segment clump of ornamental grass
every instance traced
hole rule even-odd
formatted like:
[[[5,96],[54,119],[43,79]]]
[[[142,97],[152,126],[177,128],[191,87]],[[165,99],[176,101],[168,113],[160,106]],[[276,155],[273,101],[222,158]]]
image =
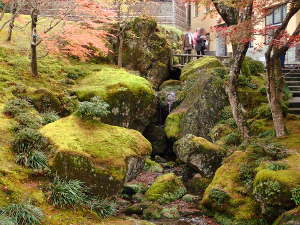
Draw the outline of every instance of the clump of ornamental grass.
[[[110,112],[109,107],[110,107],[108,103],[107,103],[99,97],[97,96],[95,97],[93,97],[90,101],[86,101],[79,103],[79,107],[76,114],[80,117],[84,119],[96,119],[100,120],[102,117],[107,116]]]

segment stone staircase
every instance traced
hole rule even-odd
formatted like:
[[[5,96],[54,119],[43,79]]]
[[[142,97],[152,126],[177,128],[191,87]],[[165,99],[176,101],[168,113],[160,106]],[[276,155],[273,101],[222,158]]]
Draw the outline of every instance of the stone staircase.
[[[285,78],[286,83],[289,88],[289,89],[293,96],[289,101],[289,113],[295,114],[299,114],[300,116],[300,65],[296,66],[293,66],[283,69],[283,71]]]

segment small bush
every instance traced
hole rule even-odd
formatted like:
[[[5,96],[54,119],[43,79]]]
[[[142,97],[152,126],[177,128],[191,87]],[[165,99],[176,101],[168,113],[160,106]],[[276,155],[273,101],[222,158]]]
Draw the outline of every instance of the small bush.
[[[259,107],[254,110],[254,114],[256,115],[256,118],[267,119],[272,119],[272,113],[270,108],[268,103],[267,105],[266,103],[259,106]]]
[[[11,116],[15,116],[21,113],[23,113],[30,109],[33,106],[27,101],[22,99],[16,98],[18,99],[13,99],[8,101],[4,108],[4,113]]]
[[[64,69],[65,73],[66,73],[66,77],[70,79],[76,80],[80,78],[84,77],[90,74],[90,71],[87,70],[82,67],[76,66],[78,67],[71,66],[73,67],[68,67]]]
[[[221,190],[217,189],[212,189],[209,194],[209,198],[214,202],[215,202],[217,206],[221,206],[229,199],[229,195],[225,192]]]
[[[292,191],[292,196],[291,200],[293,200],[296,205],[299,206],[300,204],[300,186],[297,187],[293,189],[292,189],[291,193]]]
[[[252,165],[248,163],[244,163],[246,164],[242,164],[239,170],[239,180],[244,184],[247,186],[252,186],[253,181],[255,177],[255,167]]]
[[[258,86],[254,83],[252,83],[251,77],[244,76],[240,76],[239,79],[239,85],[242,87],[248,87],[252,89],[256,89],[257,87]]]
[[[16,204],[11,204],[1,209],[2,213],[2,215],[6,216],[12,219],[12,221],[16,221],[16,224],[21,225],[40,225],[44,216],[44,215],[41,209],[28,203],[20,203]]]
[[[13,219],[9,217],[1,215],[0,218],[0,224],[3,225],[17,225]]]
[[[104,218],[115,215],[117,211],[117,206],[115,202],[113,201],[103,199],[95,198],[88,202],[88,206],[92,211],[96,212],[99,217]]]
[[[37,169],[42,170],[48,168],[47,162],[48,162],[47,156],[42,152],[38,151],[31,151],[33,152],[25,153],[21,153],[17,155],[16,160],[17,163],[28,167],[33,169]]]
[[[59,115],[55,112],[47,112],[42,114],[42,119],[43,125],[44,125],[57,121],[59,119],[60,119]]]
[[[230,106],[227,106],[222,109],[220,118],[223,122],[223,120],[227,120],[231,118],[233,118],[232,110]]]
[[[275,160],[279,160],[284,158],[288,156],[287,150],[285,147],[280,144],[276,143],[269,143],[258,141],[258,142],[251,144],[253,152],[251,153],[256,159],[264,157],[267,159],[274,161]]]
[[[173,201],[178,199],[182,197],[185,193],[186,195],[186,188],[182,187],[180,188],[179,188],[175,191],[173,193],[169,192],[164,193],[158,198],[158,202],[162,204],[166,204]]]
[[[18,125],[14,128],[14,132],[15,131],[21,130],[25,128],[38,129],[42,126],[42,118],[38,115],[31,113],[19,113],[15,118],[18,123]]]
[[[89,101],[81,102],[77,111],[77,115],[82,118],[87,119],[102,119],[100,118],[107,115],[110,113],[109,108],[109,104],[108,104],[104,101],[98,97],[94,97]]]
[[[279,181],[267,180],[266,181],[262,181],[255,185],[253,192],[254,195],[257,200],[264,203],[272,203],[275,198],[276,200],[277,195],[279,195],[281,191],[281,187]]]
[[[55,177],[55,178],[50,188],[50,192],[51,192],[49,199],[51,203],[52,204],[57,207],[61,208],[66,207],[74,207],[82,205],[86,202],[88,196],[87,195],[88,188],[84,185],[84,183],[78,180],[65,180],[58,178],[60,177]]]
[[[42,151],[48,148],[48,143],[47,141],[37,130],[29,128],[25,128],[25,129],[20,130],[16,135],[14,140],[12,144],[12,149],[17,153],[27,153],[31,151]]]
[[[227,135],[224,137],[223,138],[224,143],[227,145],[237,145],[241,144],[241,138],[239,134],[234,132],[232,133],[231,133]]]
[[[287,164],[279,163],[270,163],[269,165],[268,163],[267,169],[276,171],[280,170],[284,170],[288,169],[288,165]]]

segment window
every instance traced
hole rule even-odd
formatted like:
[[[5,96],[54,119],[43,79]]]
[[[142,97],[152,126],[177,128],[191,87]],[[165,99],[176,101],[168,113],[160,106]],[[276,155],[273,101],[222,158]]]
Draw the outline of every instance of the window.
[[[278,7],[274,10],[273,11],[272,13],[266,16],[266,25],[274,25],[282,23],[285,17],[286,17],[287,11],[287,5],[285,4],[286,5],[282,5]]]
[[[195,3],[195,17],[198,17],[199,15],[199,3]]]

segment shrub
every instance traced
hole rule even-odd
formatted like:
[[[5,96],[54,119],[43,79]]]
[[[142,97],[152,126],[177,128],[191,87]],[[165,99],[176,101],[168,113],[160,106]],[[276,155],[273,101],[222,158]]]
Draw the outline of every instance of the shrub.
[[[3,225],[17,225],[13,219],[9,217],[1,215],[0,218],[0,224]]]
[[[41,209],[28,203],[19,203],[15,204],[11,204],[1,209],[2,213],[2,215],[9,217],[13,220],[11,221],[16,221],[16,224],[21,225],[37,225],[41,224],[44,215]]]
[[[254,89],[258,88],[257,87],[257,85],[253,83],[252,82],[251,77],[244,76],[240,76],[238,82],[239,80],[239,85],[242,87],[248,87]]]
[[[258,159],[263,157],[267,157],[268,159],[275,160],[283,159],[283,158],[287,157],[287,149],[283,146],[281,144],[275,143],[268,143],[259,141],[250,145],[252,148],[252,153],[251,153],[255,159]]]
[[[158,202],[162,204],[165,204],[171,202],[180,198],[185,194],[186,194],[186,189],[183,187],[181,187],[176,190],[177,191],[171,192],[167,192],[163,193],[158,199]]]
[[[14,140],[12,144],[12,149],[17,153],[28,153],[28,152],[36,150],[37,151],[41,151],[47,149],[48,145],[47,139],[43,137],[37,130],[29,128],[24,128],[17,133]]]
[[[237,145],[241,144],[241,139],[239,134],[234,132],[232,133],[231,133],[227,135],[224,137],[223,138],[224,143],[227,145]]]
[[[90,74],[90,70],[89,72],[88,70],[83,68],[84,67],[75,66],[71,66],[73,67],[66,67],[64,70],[66,74],[66,77],[70,79],[76,80],[80,78],[84,77]]]
[[[279,163],[270,163],[269,165],[268,163],[267,169],[276,171],[281,170],[285,170],[289,167],[288,166],[287,164]]]
[[[256,115],[256,118],[267,119],[272,119],[272,114],[271,110],[269,106],[269,104],[265,103],[263,104],[262,104],[257,108],[254,110],[254,114]]]
[[[217,206],[221,206],[229,199],[229,195],[225,192],[221,190],[217,189],[212,189],[209,194],[209,198],[214,202],[215,202]]]
[[[53,182],[51,186],[50,187],[50,191],[51,193],[49,199],[51,203],[52,204],[57,207],[61,208],[66,207],[74,207],[79,205],[83,205],[86,201],[88,196],[87,195],[88,188],[84,185],[84,183],[78,180],[65,180],[58,178],[60,177],[55,177]]]
[[[26,153],[22,153],[18,154],[16,158],[16,162],[20,164],[28,167],[34,169],[40,169],[40,170],[48,168],[47,162],[48,162],[47,156],[42,152],[38,151],[31,151],[33,152]]]
[[[42,125],[42,118],[38,115],[31,113],[19,113],[15,118],[18,123],[18,125],[13,129],[16,131],[21,130],[25,128],[39,129]]]
[[[97,118],[98,119],[102,119],[100,118],[107,115],[110,113],[109,108],[109,104],[108,104],[104,101],[98,97],[94,97],[89,101],[81,102],[77,111],[77,115],[85,119],[93,119]]]
[[[88,203],[89,208],[93,211],[96,212],[99,217],[104,218],[115,215],[117,211],[117,206],[115,202],[113,201],[103,199],[95,198],[91,200]]]
[[[4,113],[9,115],[11,116],[15,116],[21,113],[25,112],[33,106],[27,101],[22,99],[16,98],[18,99],[13,99],[8,101],[4,108]]]
[[[47,112],[42,114],[42,119],[43,125],[44,125],[54,122],[59,119],[60,119],[59,115],[55,112]]]
[[[299,186],[297,187],[293,189],[292,189],[291,193],[292,191],[292,196],[291,201],[292,199],[297,206],[300,205],[300,186]]]
[[[253,181],[256,173],[255,172],[255,167],[252,165],[248,163],[244,163],[246,164],[242,164],[239,170],[239,180],[244,184],[248,186],[252,186]]]
[[[233,118],[232,110],[230,106],[227,106],[223,108],[221,112],[220,118],[223,122],[223,120],[227,120],[231,118]]]
[[[266,181],[261,181],[257,184],[255,186],[253,192],[254,195],[257,200],[264,203],[272,203],[273,200],[276,199],[276,195],[280,194],[281,190],[281,187],[279,182],[278,181],[268,180],[264,180]]]

